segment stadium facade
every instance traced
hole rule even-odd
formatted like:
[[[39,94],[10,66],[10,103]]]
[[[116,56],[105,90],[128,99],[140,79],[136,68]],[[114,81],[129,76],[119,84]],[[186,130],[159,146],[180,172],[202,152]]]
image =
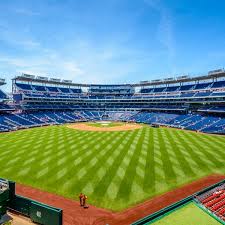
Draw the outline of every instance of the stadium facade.
[[[9,97],[2,91],[0,91],[0,131],[7,131],[30,127],[68,123],[79,121],[100,120],[115,120],[139,122],[153,125],[157,125],[167,126],[209,133],[225,134],[225,71],[222,69],[211,71],[205,75],[195,77],[185,76],[160,80],[144,81],[139,83],[129,84],[110,85],[94,84],[84,84],[74,83],[69,80],[63,80],[45,77],[23,74],[12,79],[12,84],[13,104],[9,102]],[[4,85],[5,81],[1,79],[0,85]]]

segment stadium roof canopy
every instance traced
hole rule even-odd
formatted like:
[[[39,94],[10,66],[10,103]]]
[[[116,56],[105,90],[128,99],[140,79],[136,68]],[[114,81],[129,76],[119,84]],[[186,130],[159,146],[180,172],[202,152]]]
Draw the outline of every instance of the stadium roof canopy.
[[[204,80],[215,79],[224,77],[225,79],[225,70],[221,69],[220,70],[210,71],[207,75],[193,76],[183,75],[185,76],[179,76],[175,78],[170,78],[153,80],[149,81],[143,81],[138,84],[133,84],[136,86],[149,86],[154,85],[171,84],[189,82],[196,82]]]
[[[23,74],[19,76],[17,76],[11,80],[17,81],[28,82],[33,82],[45,84],[65,85],[71,86],[82,87],[107,86],[135,86],[132,84],[88,84],[74,83],[70,80],[64,80],[52,78],[36,76],[34,75]]]
[[[207,75],[193,76],[185,75],[176,77],[174,78],[170,78],[160,79],[148,81],[142,81],[138,83],[128,84],[88,84],[74,83],[70,80],[64,80],[58,79],[39,76],[31,75],[27,74],[23,74],[12,79],[12,80],[16,81],[41,83],[44,84],[67,85],[70,86],[82,87],[101,86],[130,86],[137,87],[150,86],[172,84],[178,83],[193,82],[197,82],[205,80],[223,78],[225,78],[225,70],[223,69],[219,69],[217,70],[209,71]],[[0,85],[1,83],[1,78],[0,80]]]

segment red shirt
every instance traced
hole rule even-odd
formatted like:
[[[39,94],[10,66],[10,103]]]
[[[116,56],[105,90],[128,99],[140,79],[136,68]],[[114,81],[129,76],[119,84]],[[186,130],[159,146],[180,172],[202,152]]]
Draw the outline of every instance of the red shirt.
[[[79,196],[80,199],[84,197],[83,193],[82,195],[81,193]]]

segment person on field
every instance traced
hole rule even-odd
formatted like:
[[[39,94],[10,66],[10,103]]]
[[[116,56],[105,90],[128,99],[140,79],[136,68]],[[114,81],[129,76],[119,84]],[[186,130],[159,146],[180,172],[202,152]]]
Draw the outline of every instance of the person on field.
[[[84,194],[83,197],[83,206],[84,208],[88,208],[86,204],[88,196],[87,198],[87,195]]]
[[[82,193],[79,194],[80,206],[84,206],[84,200],[83,202],[84,198],[84,194]]]

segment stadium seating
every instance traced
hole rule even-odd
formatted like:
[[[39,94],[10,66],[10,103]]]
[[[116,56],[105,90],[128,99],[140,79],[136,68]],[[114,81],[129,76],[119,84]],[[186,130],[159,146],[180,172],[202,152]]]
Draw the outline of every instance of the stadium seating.
[[[215,199],[221,195],[221,194],[225,192],[219,192],[221,191],[217,192],[216,192],[212,194],[201,202],[204,204],[205,204]]]
[[[0,92],[0,101],[2,99],[6,99],[7,97],[7,96],[1,89]]]
[[[221,80],[223,81],[207,82],[200,83],[194,84],[189,84],[177,86],[165,87],[167,86],[162,87],[148,88],[142,88],[140,92],[143,93],[150,93],[167,92],[175,92],[179,91],[184,92],[182,91],[199,90],[206,90],[214,88],[218,88],[225,87],[225,81]]]
[[[29,78],[20,77],[13,79],[13,103],[8,104],[8,97],[4,92],[0,90],[0,131],[6,131],[37,126],[42,126],[52,124],[60,124],[81,121],[109,120],[120,121],[132,121],[142,123],[166,126],[210,133],[225,134],[225,75],[211,79],[212,78],[208,77],[196,79],[190,79],[184,82],[175,80],[168,82],[164,80],[161,82],[157,80],[156,84],[150,83],[142,85],[138,84],[104,85],[97,85],[77,84],[62,82],[56,80],[38,81],[34,78],[34,82],[28,82]],[[134,89],[136,85],[140,88],[138,90]]]
[[[52,111],[53,109],[50,111],[44,111],[14,114],[6,114],[0,115],[0,119],[1,131],[5,131],[23,128],[38,126],[42,126],[52,124],[59,124],[75,122],[80,121],[95,121],[102,120],[125,121],[134,121],[140,123],[152,124],[156,124],[166,126],[175,127],[183,129],[196,130],[208,133],[218,133],[225,134],[225,119],[221,119],[220,117],[210,116],[203,116],[199,114],[188,114],[182,115],[171,113],[154,112],[120,111],[106,111],[108,112],[100,111],[79,111],[69,110]]]
[[[224,183],[221,187],[217,187],[209,191],[209,193],[206,192],[203,196],[198,196],[197,201],[198,201],[202,204],[210,211],[215,215],[223,219],[225,218],[224,216],[225,212],[225,187]]]
[[[21,91],[31,91],[35,93],[38,92],[58,93],[65,94],[63,93],[70,94],[81,93],[81,89],[69,88],[60,87],[50,86],[33,85],[21,83],[16,83],[17,88]]]

